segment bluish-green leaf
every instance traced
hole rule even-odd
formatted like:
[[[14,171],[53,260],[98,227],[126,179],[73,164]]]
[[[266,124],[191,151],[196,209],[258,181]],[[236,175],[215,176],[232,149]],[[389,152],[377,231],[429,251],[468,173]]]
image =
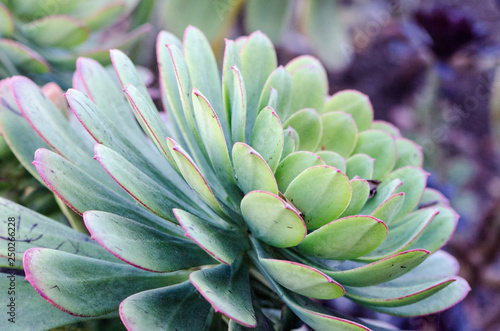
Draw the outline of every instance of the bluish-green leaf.
[[[334,167],[338,169],[345,174],[346,170],[346,159],[344,158],[339,154],[335,152],[331,151],[320,151],[316,153],[323,161],[324,161],[326,165]]]
[[[419,210],[409,214],[395,224],[394,222],[390,224],[389,228],[390,230],[385,242],[375,250],[369,254],[359,259],[363,260],[374,261],[402,251],[407,250],[423,230],[428,226],[434,216],[435,217],[439,212],[433,208],[428,208],[426,209]]]
[[[202,173],[190,156],[171,138],[167,138],[166,141],[171,154],[177,167],[188,184],[208,206],[218,213],[223,215],[223,210]]]
[[[185,231],[185,235],[193,240],[203,249],[218,261],[227,264],[231,264],[241,252],[248,248],[248,240],[240,233],[231,228],[224,228],[216,225],[180,209],[174,209],[174,213],[178,221],[182,226]]]
[[[396,144],[394,138],[388,134],[382,131],[372,130],[367,130],[358,134],[358,139],[353,154],[357,154],[364,153],[374,158],[375,160],[373,172],[373,179],[384,180],[385,176],[392,170],[395,164],[397,155]]]
[[[372,251],[380,245],[386,237],[387,233],[387,226],[379,220],[370,216],[360,216],[351,216],[336,220],[307,235],[303,242],[298,246],[300,251],[310,256],[327,259],[333,259],[344,260],[356,258],[364,255]]]
[[[368,264],[361,265],[354,268],[334,271],[332,270],[320,269],[325,273],[343,285],[361,287],[370,286],[384,283],[397,278],[409,272],[420,264],[429,256],[429,252],[424,250],[412,250],[396,254],[381,260]]]
[[[344,291],[343,287],[328,276],[321,272],[309,266],[291,261],[272,259],[259,259],[260,262],[271,276],[281,285],[296,293],[309,297],[326,300],[340,297],[344,295]]]
[[[243,216],[254,236],[258,239],[270,245],[277,247],[290,247],[299,244],[305,236],[307,231],[305,224],[296,209],[291,206],[278,196],[268,192],[262,191],[253,191],[244,196],[241,202],[241,211]]]
[[[268,105],[271,95],[271,88],[273,88],[277,94],[277,98],[275,107],[273,107],[281,120],[284,121],[288,118],[292,100],[293,85],[291,75],[284,67],[280,66],[271,73],[267,79],[261,94],[258,109],[261,110]]]
[[[356,154],[349,157],[346,161],[346,174],[351,180],[356,176],[362,179],[366,179],[369,180],[373,178],[373,174],[374,166],[375,159],[366,154]]]
[[[3,222],[0,228],[0,255],[7,258],[9,253],[8,249],[10,246],[8,243],[10,237],[15,237],[15,251],[16,257],[15,265],[3,265],[3,267],[22,268],[22,261],[23,253],[28,249],[34,247],[43,247],[55,249],[75,254],[115,262],[119,261],[99,246],[88,236],[78,232],[56,221],[6,199],[0,197],[0,217],[2,217]],[[8,226],[7,223],[8,218],[15,218],[14,226]]]
[[[40,45],[43,46],[66,48],[70,49],[84,42],[89,37],[90,31],[82,22],[70,16],[58,15],[51,15],[32,21],[24,26],[25,30],[24,32],[28,35]]]
[[[352,152],[356,146],[358,131],[356,124],[351,114],[338,111],[325,113],[321,116],[322,130],[322,136],[317,149],[337,152],[344,157],[348,157]]]
[[[302,172],[308,168],[315,166],[321,165],[325,165],[324,161],[317,155],[313,153],[309,152],[302,151],[289,154],[286,158],[281,161],[276,170],[275,176],[280,192],[285,192],[291,182]]]
[[[231,97],[230,111],[227,115],[231,122],[231,140],[233,143],[240,142],[245,142],[246,113],[247,103],[246,94],[246,90],[244,82],[240,72],[236,66],[231,67],[233,84],[232,91],[233,93]]]
[[[368,308],[392,315],[406,317],[427,315],[439,312],[448,309],[464,299],[471,289],[466,280],[457,276],[457,280],[439,292],[421,301],[408,305],[400,307],[379,307],[371,306]]]
[[[283,133],[284,135],[284,140],[283,149],[281,157],[280,162],[290,154],[298,150],[299,142],[299,137],[297,132],[290,126],[289,127],[285,129]]]
[[[360,133],[361,132],[369,129],[373,120],[373,108],[367,95],[354,90],[345,90],[336,93],[327,100],[325,104],[325,112],[332,111],[341,111],[347,113],[352,114]]]
[[[39,149],[35,154],[35,159],[34,163],[40,175],[54,193],[64,201],[67,205],[80,214],[88,210],[104,210],[136,220],[144,220],[145,224],[175,235],[181,233],[181,229],[141,207],[137,206],[133,199],[124,197],[111,190],[79,168],[59,155],[44,149]]]
[[[303,109],[299,111],[294,112],[283,125],[285,128],[289,126],[293,127],[297,132],[300,139],[299,150],[308,151],[316,151],[318,145],[320,141],[322,134],[322,128],[321,119],[315,109],[307,108],[309,109]]]
[[[217,263],[197,245],[187,239],[173,236],[124,217],[106,212],[96,211],[88,211],[84,213],[85,223],[94,240],[118,258],[134,266],[145,270],[157,272],[169,272],[209,264]]]
[[[222,265],[212,268],[207,268],[193,272],[190,276],[191,282],[198,290],[211,304],[216,312],[222,313],[232,319],[245,326],[251,327],[255,327],[257,323],[252,303],[250,288],[248,263],[245,263],[244,258],[240,257],[230,266]]]
[[[197,125],[200,137],[203,143],[208,155],[215,173],[233,201],[239,200],[239,191],[236,185],[224,134],[216,114],[208,101],[200,92],[195,90],[193,94],[193,102]]]
[[[315,110],[319,113],[322,113],[324,102],[327,92],[328,87],[323,78],[322,72],[315,66],[311,65],[305,65],[292,70],[291,71],[287,64],[287,69],[292,74],[293,90],[291,108],[291,115],[301,109],[310,108]]]
[[[32,248],[25,252],[24,261],[24,267],[26,274],[26,278],[40,294],[55,306],[74,315],[85,316],[98,316],[108,313],[117,309],[121,301],[128,296],[141,291],[173,284],[185,281],[190,273],[185,271],[166,274],[151,273],[128,265],[108,262],[45,248]]]
[[[242,67],[242,75],[246,85],[248,105],[247,103],[247,110],[246,142],[250,140],[256,118],[259,111],[259,98],[268,77],[277,67],[277,59],[275,50],[271,41],[261,31],[256,31],[249,36],[245,41],[240,51]]]
[[[134,331],[147,330],[155,331],[166,330],[199,330],[203,329],[206,319],[210,311],[211,306],[201,295],[190,282],[185,282],[180,284],[141,292],[133,295],[125,299],[120,305],[120,313],[122,321],[128,330]]]
[[[233,158],[234,171],[238,185],[243,192],[245,194],[255,190],[263,190],[274,194],[278,194],[278,187],[273,172],[264,159],[259,153],[249,146],[243,143],[236,143],[233,148],[232,156]]]
[[[422,148],[411,140],[404,138],[396,138],[397,152],[397,158],[396,163],[394,167],[396,169],[409,165],[419,167],[423,167],[423,155]]]
[[[312,167],[307,169],[298,175],[290,184],[284,194],[285,196],[303,215],[304,220],[308,229],[316,229],[336,219],[345,209],[348,205],[351,198],[352,189],[348,178],[338,169],[325,165]]]
[[[350,181],[352,190],[352,196],[348,206],[340,216],[341,217],[349,216],[354,215],[359,213],[365,204],[368,199],[370,191],[370,187],[367,181],[363,179],[355,179]]]
[[[230,140],[228,120],[223,105],[220,76],[215,57],[209,42],[203,33],[196,27],[190,26],[184,31],[183,47],[184,55],[191,80],[192,86],[199,90],[209,101],[215,112],[219,121],[226,140]]]
[[[280,160],[283,150],[284,140],[283,127],[279,118],[272,108],[266,106],[258,115],[255,123],[251,139],[251,145],[263,158],[268,164],[273,173],[276,169]]]

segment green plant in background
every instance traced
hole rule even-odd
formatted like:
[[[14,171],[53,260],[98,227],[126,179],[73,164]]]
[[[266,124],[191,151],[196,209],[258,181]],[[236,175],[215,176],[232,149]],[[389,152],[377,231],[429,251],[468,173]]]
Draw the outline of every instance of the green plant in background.
[[[110,63],[107,51],[111,48],[130,49],[147,30],[148,26],[141,26],[127,34],[128,27],[123,20],[138,5],[139,1],[133,0],[112,1],[108,0],[72,1],[68,0],[51,0],[47,1],[33,0],[1,0],[0,5],[0,78],[20,74],[30,75],[40,82],[48,81],[54,78],[58,83],[68,85],[66,75],[70,77],[77,57],[84,56],[93,58],[104,64]],[[39,76],[50,72],[54,75]]]
[[[4,136],[21,163],[40,181],[83,218],[91,238],[7,200],[0,199],[1,218],[17,217],[17,253],[25,257],[15,267],[24,269],[26,280],[18,280],[20,295],[34,299],[20,302],[18,323],[26,327],[45,329],[89,318],[116,316],[116,309],[128,330],[164,330],[241,329],[256,327],[263,330],[291,329],[297,318],[316,330],[382,330],[367,320],[362,321],[325,307],[317,301],[345,297],[373,310],[397,316],[418,316],[442,311],[462,300],[470,289],[466,281],[458,276],[457,260],[440,249],[454,232],[458,216],[439,192],[425,187],[428,174],[421,169],[423,156],[419,146],[401,136],[392,124],[375,120],[369,99],[359,92],[346,90],[329,97],[325,68],[312,56],[301,56],[279,68],[272,42],[261,32],[226,43],[221,79],[208,39],[197,29],[189,26],[182,42],[170,33],[161,32],[156,43],[163,105],[169,111],[167,121],[159,114],[131,61],[122,51],[111,50],[111,57],[120,85],[93,59],[80,58],[67,99],[73,112],[66,118],[32,81],[20,76],[0,82],[0,122]],[[10,234],[2,226],[0,238],[4,241]],[[7,256],[3,242],[0,255]],[[43,301],[34,289],[56,308]],[[5,268],[8,260],[0,260]],[[3,274],[0,282],[8,282]]]
[[[279,44],[286,48],[301,52],[306,48],[318,56],[328,69],[337,70],[344,68],[350,61],[352,53],[350,38],[348,32],[349,21],[352,15],[345,15],[344,8],[336,1],[307,0],[303,1],[275,0],[271,1],[263,0],[215,0],[211,1],[197,0],[169,0],[158,3],[157,17],[159,25],[177,36],[181,36],[185,28],[189,25],[197,26],[205,33],[216,50],[222,50],[224,43],[224,38],[228,36],[231,30],[236,28],[236,21],[238,14],[242,16],[244,34],[259,30],[263,32],[271,39],[274,44]]]

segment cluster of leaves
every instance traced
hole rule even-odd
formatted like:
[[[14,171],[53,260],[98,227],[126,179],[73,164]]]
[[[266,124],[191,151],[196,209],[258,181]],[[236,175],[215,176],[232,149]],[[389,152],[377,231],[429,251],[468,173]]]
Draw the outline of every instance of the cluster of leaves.
[[[207,37],[191,26],[185,31],[183,43],[170,33],[161,32],[156,43],[163,105],[169,110],[168,119],[163,121],[130,59],[119,50],[111,50],[111,58],[120,86],[96,60],[79,58],[72,88],[65,94],[72,111],[68,118],[26,77],[14,77],[0,82],[0,123],[6,140],[22,164],[82,218],[92,238],[7,200],[0,199],[2,221],[15,214],[18,221],[18,255],[24,253],[22,266],[27,276],[20,286],[23,295],[35,297],[33,287],[43,298],[70,316],[37,299],[22,304],[22,313],[45,314],[47,318],[35,319],[44,329],[90,317],[116,316],[116,309],[128,330],[183,330],[220,329],[224,322],[233,330],[255,327],[265,331],[289,325],[295,316],[316,330],[382,330],[366,322],[324,308],[316,299],[333,299],[343,296],[376,311],[399,316],[425,315],[445,309],[461,301],[470,289],[466,281],[458,276],[458,264],[452,256],[440,250],[455,230],[458,216],[439,192],[425,187],[428,174],[421,169],[423,157],[419,146],[403,137],[391,123],[375,121],[368,97],[356,91],[343,91],[329,97],[325,70],[317,59],[304,55],[279,68],[272,42],[260,31],[236,41],[227,40],[221,78]],[[4,228],[0,228],[0,239],[8,238]],[[33,316],[19,322],[33,324]]]
[[[148,30],[145,25],[127,34],[121,27],[116,27],[116,23],[128,15],[140,2],[136,0],[124,0],[120,1],[108,0],[72,1],[64,0],[37,1],[29,0],[1,0],[0,5],[0,78],[20,73],[33,77],[37,77],[50,71],[57,73],[56,79],[62,80],[62,72],[69,70],[73,71],[76,58],[80,56],[91,57],[105,64],[109,63],[108,50],[112,48],[128,49]]]

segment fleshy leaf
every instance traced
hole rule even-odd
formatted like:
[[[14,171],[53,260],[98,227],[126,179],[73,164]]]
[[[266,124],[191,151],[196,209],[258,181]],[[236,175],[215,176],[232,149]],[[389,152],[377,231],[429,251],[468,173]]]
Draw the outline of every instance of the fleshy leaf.
[[[353,215],[358,214],[365,204],[368,199],[370,192],[370,187],[367,181],[363,179],[355,179],[350,181],[352,190],[352,196],[348,206],[340,216],[341,217],[349,216]]]
[[[352,115],[359,131],[361,132],[369,129],[373,120],[373,109],[368,97],[364,94],[353,90],[345,90],[336,93],[327,100],[325,104],[325,112],[332,111],[341,111]]]
[[[259,31],[255,31],[245,40],[240,52],[241,57],[243,81],[245,81],[247,94],[247,110],[246,141],[250,141],[251,136],[256,118],[259,111],[259,98],[263,90],[263,88],[269,76],[277,67],[277,59],[275,50],[273,45],[266,35]]]
[[[96,11],[92,14],[84,17],[83,21],[87,27],[93,31],[104,29],[108,27],[120,19],[120,17],[126,13],[127,7],[125,3],[118,3],[114,4],[112,3],[103,7]]]
[[[175,169],[173,157],[170,153],[165,141],[166,137],[171,135],[169,131],[161,119],[157,109],[149,100],[149,93],[146,98],[137,88],[129,84],[125,87],[124,91],[130,103],[138,121],[143,129],[159,151],[169,162]]]
[[[263,158],[268,164],[273,173],[276,169],[279,163],[282,153],[284,142],[283,127],[279,118],[272,108],[266,106],[258,115],[255,123],[251,139],[251,145]]]
[[[470,287],[466,280],[457,276],[457,280],[432,296],[416,303],[415,303],[400,307],[379,307],[371,306],[368,308],[392,315],[406,317],[427,315],[443,311],[453,306],[464,299],[470,290]]]
[[[183,196],[178,196],[161,186],[155,181],[125,159],[122,155],[107,147],[100,144],[95,144],[95,159],[100,163],[119,185],[137,201],[145,207],[156,214],[168,220],[173,221],[175,219],[171,210],[175,207],[181,206],[185,208],[193,209],[189,204],[189,200],[183,198]],[[132,177],[134,181],[129,181]]]
[[[259,259],[261,263],[270,275],[281,285],[303,296],[326,300],[340,297],[344,295],[344,291],[343,287],[328,276],[321,272],[313,268],[303,264],[289,261],[272,259]]]
[[[397,159],[394,168],[397,169],[408,165],[412,166],[423,167],[423,155],[422,148],[411,140],[404,138],[396,138],[397,152]]]
[[[308,108],[293,113],[288,120],[284,123],[283,127],[291,126],[296,130],[300,138],[299,150],[308,151],[315,151],[320,141],[322,133],[322,127],[321,120],[316,110]]]
[[[344,173],[346,172],[346,159],[344,158],[339,154],[335,152],[331,151],[320,151],[316,153],[323,161],[324,161],[326,165],[334,167]]]
[[[251,327],[255,327],[257,323],[254,310],[252,304],[250,289],[248,264],[244,262],[241,256],[230,266],[222,265],[212,268],[207,268],[193,272],[190,276],[191,282],[198,290],[211,304],[216,312],[222,313],[232,319],[245,326]]]
[[[358,130],[355,122],[351,114],[338,111],[329,112],[321,116],[322,130],[322,136],[319,145],[316,149],[333,151],[338,153],[344,157],[348,157],[352,152],[356,146]]]
[[[386,237],[387,233],[387,226],[379,220],[370,216],[360,216],[351,216],[336,220],[307,235],[303,242],[298,246],[300,251],[310,256],[327,259],[347,260],[362,256],[372,251],[380,245]]]
[[[178,221],[185,231],[185,235],[195,241],[200,247],[217,260],[226,264],[231,264],[241,252],[248,248],[248,242],[245,237],[230,228],[223,228],[209,222],[180,209],[174,209],[173,211]]]
[[[234,112],[233,105],[235,102],[234,98],[241,98],[241,92],[240,95],[234,94],[238,92],[235,88],[236,86],[245,84],[241,78],[241,83],[233,81],[236,76],[241,76],[240,68],[242,68],[240,55],[235,42],[232,40],[225,39],[225,46],[222,69],[222,89],[224,106],[226,113],[226,117],[231,125],[231,129],[233,130],[232,117],[231,113]],[[245,100],[245,115],[246,113],[246,89],[244,90]],[[232,134],[232,140],[234,138],[234,134]],[[232,143],[236,142],[235,139]]]
[[[197,89],[209,100],[216,114],[223,132],[226,139],[230,140],[228,120],[222,102],[222,95],[220,77],[215,57],[209,42],[203,33],[197,28],[190,26],[184,31],[183,47],[184,45],[184,55],[192,84]]]
[[[422,208],[430,206],[436,206],[440,205],[445,206],[450,206],[449,200],[440,192],[437,190],[432,188],[426,187],[419,202],[419,208]]]
[[[203,265],[217,263],[212,258],[191,241],[167,234],[122,216],[100,211],[88,211],[84,213],[85,223],[94,240],[118,258],[134,266],[145,270],[157,272],[169,272]]]
[[[103,66],[93,59],[80,57],[77,61],[77,70],[84,85],[86,94],[101,110],[105,111],[108,116],[113,119],[113,123],[121,130],[127,130],[127,135],[131,137],[138,148],[142,148],[146,150],[151,147],[139,125],[136,121],[135,117],[120,87],[107,72]]]
[[[306,234],[306,227],[304,222],[297,211],[280,197],[271,193],[263,191],[254,191],[249,193],[242,199],[241,206],[241,211],[243,216],[254,236],[258,239],[270,245],[277,247],[289,247],[297,245],[302,241]]]
[[[363,153],[369,155],[375,159],[373,174],[373,179],[379,180],[383,180],[388,173],[392,170],[395,164],[397,151],[396,148],[396,144],[394,138],[388,134],[382,131],[372,130],[366,130],[358,135],[357,144],[352,154],[358,154]]]
[[[284,195],[303,215],[304,220],[308,229],[316,229],[339,217],[348,205],[351,198],[351,186],[348,178],[338,169],[326,165],[312,167],[307,169],[298,175],[289,185]]]
[[[317,303],[287,290],[276,283],[272,277],[266,272],[264,268],[260,269],[273,286],[273,288],[288,307],[305,323],[316,330],[336,330],[357,331],[364,330],[369,331],[369,329],[358,323],[340,317],[329,315],[325,308]]]
[[[189,155],[171,138],[167,138],[167,145],[177,167],[188,184],[200,197],[208,206],[218,213],[222,214],[223,210],[213,193],[211,189],[203,175]]]
[[[394,125],[391,123],[381,120],[377,120],[373,121],[370,127],[370,129],[379,130],[384,131],[390,134],[394,137],[399,138],[397,137],[401,137],[401,133],[399,129]]]
[[[427,178],[429,174],[420,168],[412,166],[406,166],[396,170],[389,174],[385,180],[385,184],[397,178],[398,178],[402,181],[402,185],[397,188],[395,193],[404,192],[405,194],[405,200],[401,208],[396,216],[394,216],[394,220],[396,221],[408,213],[416,208],[421,198],[427,182]],[[379,186],[380,190],[384,187],[383,183]]]
[[[258,109],[260,111],[267,106],[271,96],[271,88],[274,88],[277,95],[276,105],[273,107],[281,120],[286,120],[289,115],[292,99],[293,84],[290,73],[284,68],[280,66],[269,75],[262,91],[260,98]]]
[[[283,149],[281,157],[280,162],[290,154],[298,150],[299,141],[299,137],[297,132],[290,126],[288,128],[284,130],[283,135],[284,133],[284,140]]]
[[[122,321],[129,331],[149,330],[153,331],[168,330],[201,330],[204,325],[211,308],[209,303],[205,300],[190,282],[183,282],[183,283],[166,287],[141,292],[133,295],[125,299],[120,305],[120,314]]]
[[[240,196],[239,190],[237,188],[234,177],[231,163],[223,131],[219,122],[217,116],[209,102],[200,92],[195,90],[193,93],[193,100],[194,108],[198,130],[210,160],[215,173],[230,195],[233,199],[238,200]]]
[[[145,224],[165,231],[172,234],[180,234],[181,232],[179,228],[141,207],[137,206],[134,200],[121,196],[93,178],[76,166],[62,157],[52,152],[42,149],[38,149],[35,154],[35,159],[34,163],[42,178],[56,195],[64,201],[67,205],[80,214],[87,210],[104,210],[136,220],[141,219]]]
[[[135,139],[129,135],[124,133],[121,128],[116,126],[116,122],[110,113],[109,114],[102,110],[85,95],[80,91],[73,89],[69,89],[65,95],[74,115],[93,139],[92,148],[96,142],[106,146],[123,155],[127,155],[127,160],[146,174],[165,187],[179,187],[187,190],[187,186],[177,173],[169,166],[165,158],[150,144],[148,149],[144,149],[135,144]],[[111,179],[110,187],[115,189],[120,194],[127,195],[123,190],[118,187],[115,181],[106,173],[104,174],[107,184]],[[97,170],[104,171],[101,166]],[[93,162],[92,166],[99,165]]]
[[[397,193],[397,189],[402,186],[402,181],[398,178],[389,181],[386,180],[378,185],[373,192],[374,192],[374,196],[369,199],[363,207],[360,213],[366,215],[370,214],[381,204],[387,199],[391,196]]]
[[[0,50],[14,66],[18,67],[25,70],[27,72],[34,74],[42,74],[48,72],[50,69],[50,67],[46,60],[36,52],[30,48],[22,44],[12,40],[0,38]]]
[[[346,175],[352,180],[356,175],[362,179],[366,179],[368,180],[373,178],[373,174],[374,166],[375,159],[365,154],[356,154],[349,157],[346,161],[346,170],[347,168]]]
[[[371,215],[372,216],[377,218],[381,220],[388,225],[389,225],[392,220],[399,210],[404,202],[405,194],[401,192],[390,197],[379,206]]]
[[[432,253],[436,251],[446,244],[452,235],[457,225],[459,215],[451,208],[443,206],[437,206],[435,207],[439,212],[439,214],[435,215],[423,231],[417,238],[408,248],[411,249],[416,248],[420,248],[428,250]]]
[[[27,34],[40,45],[45,46],[67,48],[72,48],[84,42],[89,36],[90,30],[82,22],[69,16],[63,16],[56,15],[52,16],[47,16],[31,22],[25,26],[25,33]]]
[[[303,65],[296,68],[289,63],[285,68],[289,71],[292,77],[293,86],[293,90],[291,106],[291,114],[292,114],[301,109],[310,108],[315,110],[319,113],[322,113],[325,97],[328,87],[327,81],[324,80],[324,72],[314,65]]]
[[[391,223],[389,228],[390,228],[389,234],[384,243],[371,253],[361,258],[363,260],[367,260],[372,261],[377,260],[407,249],[430,223],[433,217],[434,217],[439,213],[437,209],[431,208],[427,208],[410,213],[396,223]]]
[[[365,264],[354,268],[340,271],[336,271],[321,269],[319,269],[343,285],[359,287],[371,286],[383,283],[397,278],[409,272],[420,264],[429,256],[429,252],[425,250],[412,250],[396,254],[381,260],[369,264]]]
[[[5,79],[0,81],[0,129],[2,135],[10,149],[24,168],[40,182],[45,185],[32,162],[35,151],[40,148],[50,149],[49,145],[33,130],[28,121],[24,118],[15,101],[10,90],[10,79]]]
[[[14,31],[14,21],[13,17],[7,8],[3,3],[0,3],[0,35],[8,37],[10,37]]]
[[[262,156],[251,147],[243,143],[236,143],[233,148],[232,156],[233,158],[234,171],[238,185],[245,195],[251,191],[258,190],[266,191],[274,194],[278,194],[278,187],[273,172],[268,165]]]
[[[92,151],[87,149],[85,145],[79,144],[80,138],[71,128],[67,119],[53,103],[45,96],[37,85],[26,77],[14,76],[11,81],[11,85],[14,97],[23,115],[33,128],[48,145],[57,152],[66,158],[87,169],[92,169],[92,175],[105,183],[109,183],[109,178],[103,178],[108,176],[91,160]]]
[[[275,176],[280,192],[285,192],[291,182],[302,172],[306,169],[315,166],[321,165],[325,165],[324,161],[317,155],[311,152],[299,151],[301,152],[290,153],[286,158],[281,161],[276,170]]]
[[[28,280],[39,293],[52,304],[58,308],[71,314],[79,316],[98,316],[108,313],[117,309],[121,301],[130,295],[148,289],[165,286],[185,281],[190,273],[185,271],[166,274],[159,274],[144,271],[128,265],[112,263],[45,248],[31,248],[25,252],[23,264]]]
[[[231,140],[233,143],[240,142],[245,142],[246,111],[247,104],[246,91],[245,85],[242,77],[240,72],[237,67],[233,66],[231,69],[234,85],[232,89],[233,93],[231,97],[230,114],[227,115],[231,122]]]
[[[14,231],[16,240],[15,245],[16,258],[15,265],[5,265],[2,267],[18,268],[22,268],[22,254],[28,249],[34,247],[45,247],[85,256],[116,262],[119,261],[93,242],[88,236],[73,230],[69,227],[62,224],[56,221],[6,199],[0,197],[0,215],[5,225],[0,226],[0,242],[2,242],[0,249],[0,256],[8,257],[8,246],[7,242]],[[10,217],[15,218],[15,230],[10,232],[7,226],[7,219]]]
[[[446,279],[439,282],[429,282],[421,284],[412,284],[410,283],[405,286],[390,286],[388,283],[376,286],[362,288],[356,287],[350,288],[346,288],[346,297],[358,303],[365,305],[381,307],[396,307],[403,306],[415,303],[425,299],[434,294],[440,291],[457,280],[452,278],[453,279]]]
[[[41,296],[37,292],[29,282],[22,276],[16,275],[15,295],[16,299],[15,304],[15,324],[8,322],[7,318],[0,324],[4,328],[18,330],[49,330],[81,321],[89,320],[88,318],[75,316],[69,314],[56,308],[48,302]],[[4,273],[0,273],[0,286],[8,290],[11,280],[11,274]],[[103,315],[102,318],[107,318],[116,316],[116,312],[107,315]],[[7,314],[6,317],[10,318]]]

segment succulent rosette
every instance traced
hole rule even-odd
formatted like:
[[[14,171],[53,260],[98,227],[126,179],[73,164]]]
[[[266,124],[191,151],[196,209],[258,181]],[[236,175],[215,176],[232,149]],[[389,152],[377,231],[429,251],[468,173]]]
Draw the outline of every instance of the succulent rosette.
[[[67,119],[28,78],[16,77],[0,82],[0,120],[7,143],[22,163],[72,209],[82,215],[90,237],[8,201],[1,199],[1,216],[15,215],[19,217],[18,246],[27,280],[43,298],[70,316],[53,308],[57,317],[46,323],[52,327],[85,317],[113,316],[117,311],[128,330],[185,330],[257,328],[261,330],[288,329],[296,317],[315,330],[381,330],[375,325],[327,308],[321,301],[344,296],[373,310],[397,316],[418,316],[442,311],[462,300],[470,289],[466,281],[458,276],[458,261],[440,249],[454,232],[458,216],[441,193],[426,187],[428,174],[422,168],[423,155],[419,146],[403,137],[391,123],[373,120],[373,109],[366,95],[349,89],[329,96],[326,72],[317,59],[303,55],[280,67],[271,41],[260,31],[226,44],[221,76],[208,40],[198,29],[189,26],[182,42],[166,31],[158,35],[157,53],[163,104],[168,116],[157,110],[133,64],[122,51],[111,50],[111,58],[118,80],[113,79],[99,63],[87,58],[79,58],[71,89],[65,94],[73,113]],[[33,310],[44,301],[38,298],[25,308]],[[24,290],[36,297],[26,281]]]
[[[28,0],[1,0],[0,7],[0,79],[18,72],[35,76],[54,70],[59,74],[67,70],[74,71],[74,64],[78,56],[92,57],[104,64],[109,63],[108,48],[129,49],[147,30],[147,26],[142,26],[131,32],[127,32],[126,26],[116,26],[139,4],[138,0],[79,0],[52,0],[48,1]]]

